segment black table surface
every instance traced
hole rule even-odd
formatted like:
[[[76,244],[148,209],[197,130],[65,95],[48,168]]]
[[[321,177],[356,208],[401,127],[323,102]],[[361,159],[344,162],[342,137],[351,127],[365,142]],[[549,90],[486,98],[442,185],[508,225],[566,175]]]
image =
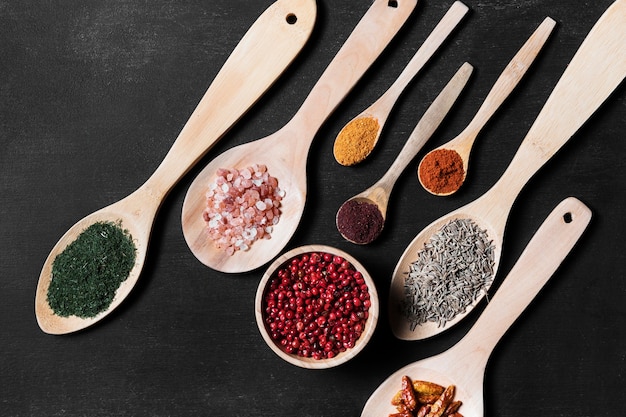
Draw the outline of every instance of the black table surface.
[[[337,164],[332,155],[333,140],[345,123],[383,94],[448,8],[449,2],[422,1],[395,39],[318,132],[309,152],[307,205],[300,226],[285,250],[305,244],[327,244],[352,253],[374,275],[383,310],[371,344],[352,361],[330,370],[306,370],[284,362],[266,346],[255,324],[253,300],[263,269],[241,274],[225,274],[209,269],[196,260],[184,242],[180,221],[182,201],[193,178],[208,161],[232,146],[266,136],[282,127],[291,117],[372,1],[319,1],[315,30],[304,50],[276,84],[218,144],[171,191],[156,219],[146,265],[135,289],[118,310],[93,327],[70,335],[54,336],[41,332],[34,316],[34,293],[44,260],[60,236],[80,218],[131,193],[153,173],[226,58],[253,21],[271,4],[271,0],[149,1],[126,0],[94,2],[70,0],[60,2],[0,1],[0,190],[2,195],[0,249],[0,414],[4,416],[276,416],[357,416],[375,387],[401,366],[448,349],[470,329],[484,304],[458,326],[426,341],[407,342],[394,339],[384,310],[392,271],[408,243],[426,224],[485,193],[503,173],[537,114],[588,31],[612,0],[466,1],[471,11],[450,40],[402,94],[384,130],[382,142],[367,161],[350,169]],[[496,347],[486,370],[485,388],[486,416],[616,416],[624,414],[626,367],[626,322],[624,256],[626,89],[623,83],[563,149],[530,180],[514,203],[508,222],[500,268],[492,294],[550,211],[566,197],[576,196],[595,213],[590,227],[544,289]],[[391,197],[388,221],[382,237],[369,246],[355,246],[342,239],[333,222],[340,203],[373,183],[386,171],[428,105],[464,60],[474,64],[476,72],[451,114],[418,156],[457,135],[470,121],[505,65],[547,15],[559,24],[529,73],[479,136],[473,152],[468,181],[459,193],[445,198],[432,196],[421,188],[416,177],[417,158],[400,177]]]

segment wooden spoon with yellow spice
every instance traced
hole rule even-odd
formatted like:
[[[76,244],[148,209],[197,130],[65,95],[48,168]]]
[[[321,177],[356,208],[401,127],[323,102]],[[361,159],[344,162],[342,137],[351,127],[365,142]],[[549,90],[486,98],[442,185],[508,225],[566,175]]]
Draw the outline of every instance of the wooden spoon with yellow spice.
[[[350,166],[361,162],[369,156],[378,142],[383,128],[388,117],[397,100],[408,85],[441,46],[468,12],[468,7],[460,1],[456,1],[444,16],[421,46],[390,88],[370,106],[349,122],[339,133],[334,144],[334,156],[338,163],[345,166]]]
[[[243,37],[213,81],[163,161],[151,177],[131,195],[80,220],[63,235],[47,257],[40,275],[35,298],[35,312],[39,325],[44,332],[55,334],[69,333],[90,326],[105,317],[126,298],[139,278],[145,259],[153,222],[160,206],[169,191],[178,181],[264,93],[300,52],[313,30],[317,12],[315,0],[278,0],[269,7],[254,23]],[[55,259],[89,227],[100,222],[119,224],[120,228],[128,231],[136,248],[134,264],[117,289],[111,302],[94,315],[70,314],[66,317],[56,314],[48,303],[48,291],[53,280],[52,272]],[[93,287],[97,286],[101,276],[86,277],[80,272],[76,272],[74,288],[68,283],[69,299],[87,287],[81,283],[90,278],[95,281]],[[107,260],[87,259],[87,263],[102,262],[100,268],[106,269],[106,263],[117,263],[119,259]],[[69,265],[69,268],[81,269],[81,265]],[[94,248],[94,256],[99,248]]]
[[[429,107],[416,126],[394,162],[380,180],[362,192],[345,201],[337,212],[336,223],[338,230],[345,239],[356,244],[368,244],[374,241],[382,232],[386,216],[389,197],[397,179],[418,152],[439,126],[464,88],[473,71],[471,64],[465,63]]]

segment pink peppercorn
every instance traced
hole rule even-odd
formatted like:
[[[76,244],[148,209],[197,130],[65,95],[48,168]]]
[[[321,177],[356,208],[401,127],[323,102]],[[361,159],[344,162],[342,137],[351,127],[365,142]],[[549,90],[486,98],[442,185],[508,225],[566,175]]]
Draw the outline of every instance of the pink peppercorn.
[[[368,288],[362,274],[348,261],[342,257],[323,252],[313,252],[294,257],[277,270],[271,278],[263,297],[264,322],[270,336],[286,353],[314,359],[328,359],[355,346],[365,327],[371,304]]]

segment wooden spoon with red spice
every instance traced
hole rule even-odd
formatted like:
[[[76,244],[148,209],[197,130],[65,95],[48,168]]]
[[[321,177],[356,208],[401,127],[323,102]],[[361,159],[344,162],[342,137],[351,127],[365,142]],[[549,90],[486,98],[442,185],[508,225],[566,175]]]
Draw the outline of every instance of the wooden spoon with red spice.
[[[230,149],[215,158],[199,173],[189,188],[183,203],[182,218],[183,233],[188,246],[197,259],[207,266],[219,271],[233,273],[249,271],[266,264],[279,254],[296,231],[305,207],[307,184],[307,159],[310,146],[319,128],[384,49],[407,19],[417,4],[417,0],[375,0],[321,76],[297,112],[287,124],[271,135]],[[284,193],[281,203],[279,222],[274,226],[269,239],[259,239],[248,245],[249,249],[236,251],[232,255],[215,244],[208,236],[207,223],[203,217],[207,202],[206,194],[220,169],[242,169],[256,164],[264,165],[271,176],[278,179],[278,186]]]
[[[99,321],[121,304],[131,291],[138,279],[144,263],[153,223],[160,205],[170,190],[182,177],[264,93],[284,71],[302,49],[311,35],[316,20],[317,8],[315,0],[278,0],[266,9],[247,31],[216,76],[164,159],[152,176],[137,190],[125,198],[93,213],[74,224],[58,241],[48,256],[41,271],[35,297],[35,311],[38,324],[44,332],[54,334],[65,334],[85,328]],[[114,300],[108,308],[93,318],[62,317],[54,313],[47,302],[47,294],[52,278],[52,265],[57,256],[89,226],[99,221],[121,223],[121,227],[129,231],[137,248],[135,265],[117,290]]]
[[[534,61],[556,24],[554,20],[547,17],[509,63],[493,86],[480,108],[470,123],[457,137],[426,154],[420,163],[417,170],[419,181],[426,190],[435,195],[446,196],[455,193],[462,185],[466,177],[471,149],[479,133],[520,81]]]
[[[491,353],[501,338],[544,286],[576,244],[586,229],[592,217],[590,209],[578,200],[570,197],[559,204],[550,214],[537,231],[504,281],[470,331],[455,345],[443,353],[415,362],[400,369],[387,378],[374,392],[367,401],[361,416],[366,417],[378,417],[393,414],[395,409],[391,404],[391,400],[401,387],[401,378],[406,375],[412,379],[428,381],[444,386],[454,386],[455,392],[454,399],[463,402],[458,412],[467,417],[482,417],[484,413],[483,382],[487,363]]]
[[[409,294],[405,294],[406,278],[420,252],[436,233],[453,220],[470,221],[486,233],[487,240],[492,242],[493,261],[492,276],[496,276],[502,252],[506,223],[513,204],[522,189],[535,173],[568,141],[602,104],[626,77],[626,0],[617,0],[601,17],[591,30],[572,59],[528,132],[506,171],[490,190],[477,199],[437,219],[421,231],[406,248],[395,268],[391,282],[388,307],[392,331],[397,338],[409,340],[424,339],[443,332],[462,320],[487,293],[493,280],[483,286],[482,291],[463,312],[447,320],[443,327],[436,322],[428,321],[412,328],[410,320],[401,311],[401,307],[415,299]],[[444,278],[453,281],[464,272],[473,273],[468,262],[466,267]],[[441,246],[453,254],[454,247],[447,243]],[[451,288],[458,282],[454,281],[441,284]],[[438,299],[430,297],[429,301],[437,305]]]
[[[344,202],[337,212],[336,224],[339,231],[346,240],[356,244],[367,244],[372,242],[381,234],[385,221],[389,197],[398,178],[439,126],[459,96],[473,72],[473,67],[465,62],[429,107],[414,129],[409,138],[393,163],[381,179],[367,189]]]

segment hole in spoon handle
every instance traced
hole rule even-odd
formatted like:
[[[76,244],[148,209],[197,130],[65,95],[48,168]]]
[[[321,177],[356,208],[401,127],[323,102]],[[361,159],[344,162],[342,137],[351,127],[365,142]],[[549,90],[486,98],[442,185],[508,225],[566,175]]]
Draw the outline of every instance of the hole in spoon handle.
[[[538,229],[505,279],[466,338],[476,345],[493,349],[501,337],[530,303],[554,273],[582,235],[591,219],[591,210],[577,199],[571,197],[562,201],[550,214]]]

